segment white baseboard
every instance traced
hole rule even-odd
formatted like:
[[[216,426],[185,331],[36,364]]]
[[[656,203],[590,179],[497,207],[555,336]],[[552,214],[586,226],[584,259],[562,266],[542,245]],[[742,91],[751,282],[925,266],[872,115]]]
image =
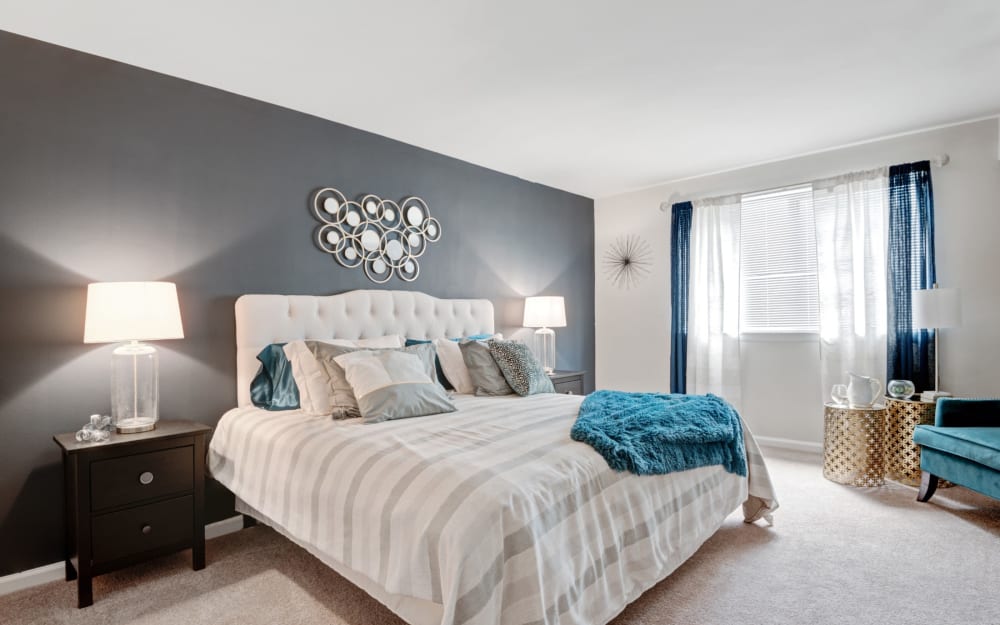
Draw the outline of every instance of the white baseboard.
[[[823,447],[821,443],[812,442],[773,437],[761,436],[754,436],[755,440],[762,446],[791,450],[813,454],[822,455]]]
[[[32,569],[0,577],[0,596],[8,594],[50,582],[64,580],[65,576],[64,562],[57,562]],[[241,514],[226,519],[206,525],[205,530],[206,540],[212,539],[241,530],[243,526],[243,518]]]
[[[238,514],[229,518],[206,525],[205,530],[205,535],[207,541],[224,535],[236,532],[243,529],[243,515]]]
[[[47,583],[65,579],[64,562],[57,562],[6,576],[0,578],[0,595],[4,595]]]

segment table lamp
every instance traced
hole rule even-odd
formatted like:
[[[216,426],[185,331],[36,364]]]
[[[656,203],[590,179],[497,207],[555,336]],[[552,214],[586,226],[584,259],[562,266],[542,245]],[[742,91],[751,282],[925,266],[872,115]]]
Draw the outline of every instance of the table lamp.
[[[158,418],[158,356],[155,348],[139,341],[184,338],[175,284],[167,282],[102,282],[88,285],[84,337],[84,343],[123,342],[112,351],[111,376],[111,397],[112,419],[119,433],[136,433],[154,429]]]
[[[935,377],[935,389],[930,392],[922,392],[921,397],[922,401],[935,401],[938,397],[951,395],[939,390],[939,352],[938,348],[939,338],[938,328],[958,327],[961,323],[961,305],[959,289],[950,288],[937,288],[936,283],[933,288],[913,291],[912,301],[912,326],[917,329],[934,329]]]
[[[534,335],[535,344],[534,349],[546,373],[552,373],[555,368],[556,353],[555,348],[555,333],[551,328],[566,326],[566,321],[564,300],[563,296],[537,296],[525,298],[523,327],[538,328]]]

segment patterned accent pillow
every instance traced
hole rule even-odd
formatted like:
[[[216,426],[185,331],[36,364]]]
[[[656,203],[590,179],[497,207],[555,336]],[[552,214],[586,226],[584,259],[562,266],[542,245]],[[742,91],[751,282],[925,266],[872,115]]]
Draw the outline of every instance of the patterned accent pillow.
[[[554,387],[550,379],[529,348],[525,344],[515,341],[490,340],[486,343],[490,352],[508,383],[518,395],[523,396],[542,393],[555,393]]]

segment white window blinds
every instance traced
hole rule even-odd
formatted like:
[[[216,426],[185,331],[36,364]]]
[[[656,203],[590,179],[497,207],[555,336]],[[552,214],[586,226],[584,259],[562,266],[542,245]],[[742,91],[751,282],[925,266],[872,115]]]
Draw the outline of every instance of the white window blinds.
[[[795,333],[816,333],[819,328],[819,316],[815,225],[811,184],[743,195],[741,199],[741,237],[740,332]]]

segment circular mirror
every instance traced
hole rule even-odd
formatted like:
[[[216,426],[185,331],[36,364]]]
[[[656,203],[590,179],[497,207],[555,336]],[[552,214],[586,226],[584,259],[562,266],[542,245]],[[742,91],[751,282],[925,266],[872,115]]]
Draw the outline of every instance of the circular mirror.
[[[335,230],[331,230],[327,232],[325,239],[328,243],[332,245],[336,245],[340,242],[341,238],[339,233]]]
[[[384,219],[390,222],[394,221],[396,217],[395,211],[390,208],[386,208],[384,215]]]
[[[370,214],[374,215],[378,207],[378,203],[373,200],[369,200],[365,202],[365,210]]]
[[[377,274],[381,274],[386,271],[387,267],[386,263],[380,259],[376,259],[372,264],[372,271]]]
[[[353,247],[349,247],[343,251],[344,255],[348,260],[355,260],[357,257],[357,253]]]
[[[412,205],[407,208],[406,216],[408,221],[411,225],[418,226],[424,221],[424,214],[423,210],[420,206]]]
[[[353,211],[347,214],[346,220],[349,225],[353,227],[359,225],[361,221],[360,215],[357,212]]]
[[[414,270],[414,265],[413,261],[406,261],[406,262],[403,266],[404,271],[408,273],[412,273]]]
[[[362,247],[366,250],[370,252],[378,249],[379,243],[379,236],[374,230],[365,230],[361,235],[360,240]]]
[[[328,197],[324,199],[323,204],[324,210],[328,213],[335,214],[339,211],[340,205],[337,199],[333,197]]]
[[[426,230],[428,236],[432,238],[437,236],[438,231],[437,226],[433,223],[429,223]]]
[[[386,244],[386,255],[393,261],[397,261],[403,256],[404,252],[403,247],[399,240],[393,239]]]
[[[417,233],[410,233],[408,236],[408,241],[411,247],[419,247],[421,244],[421,236]]]

